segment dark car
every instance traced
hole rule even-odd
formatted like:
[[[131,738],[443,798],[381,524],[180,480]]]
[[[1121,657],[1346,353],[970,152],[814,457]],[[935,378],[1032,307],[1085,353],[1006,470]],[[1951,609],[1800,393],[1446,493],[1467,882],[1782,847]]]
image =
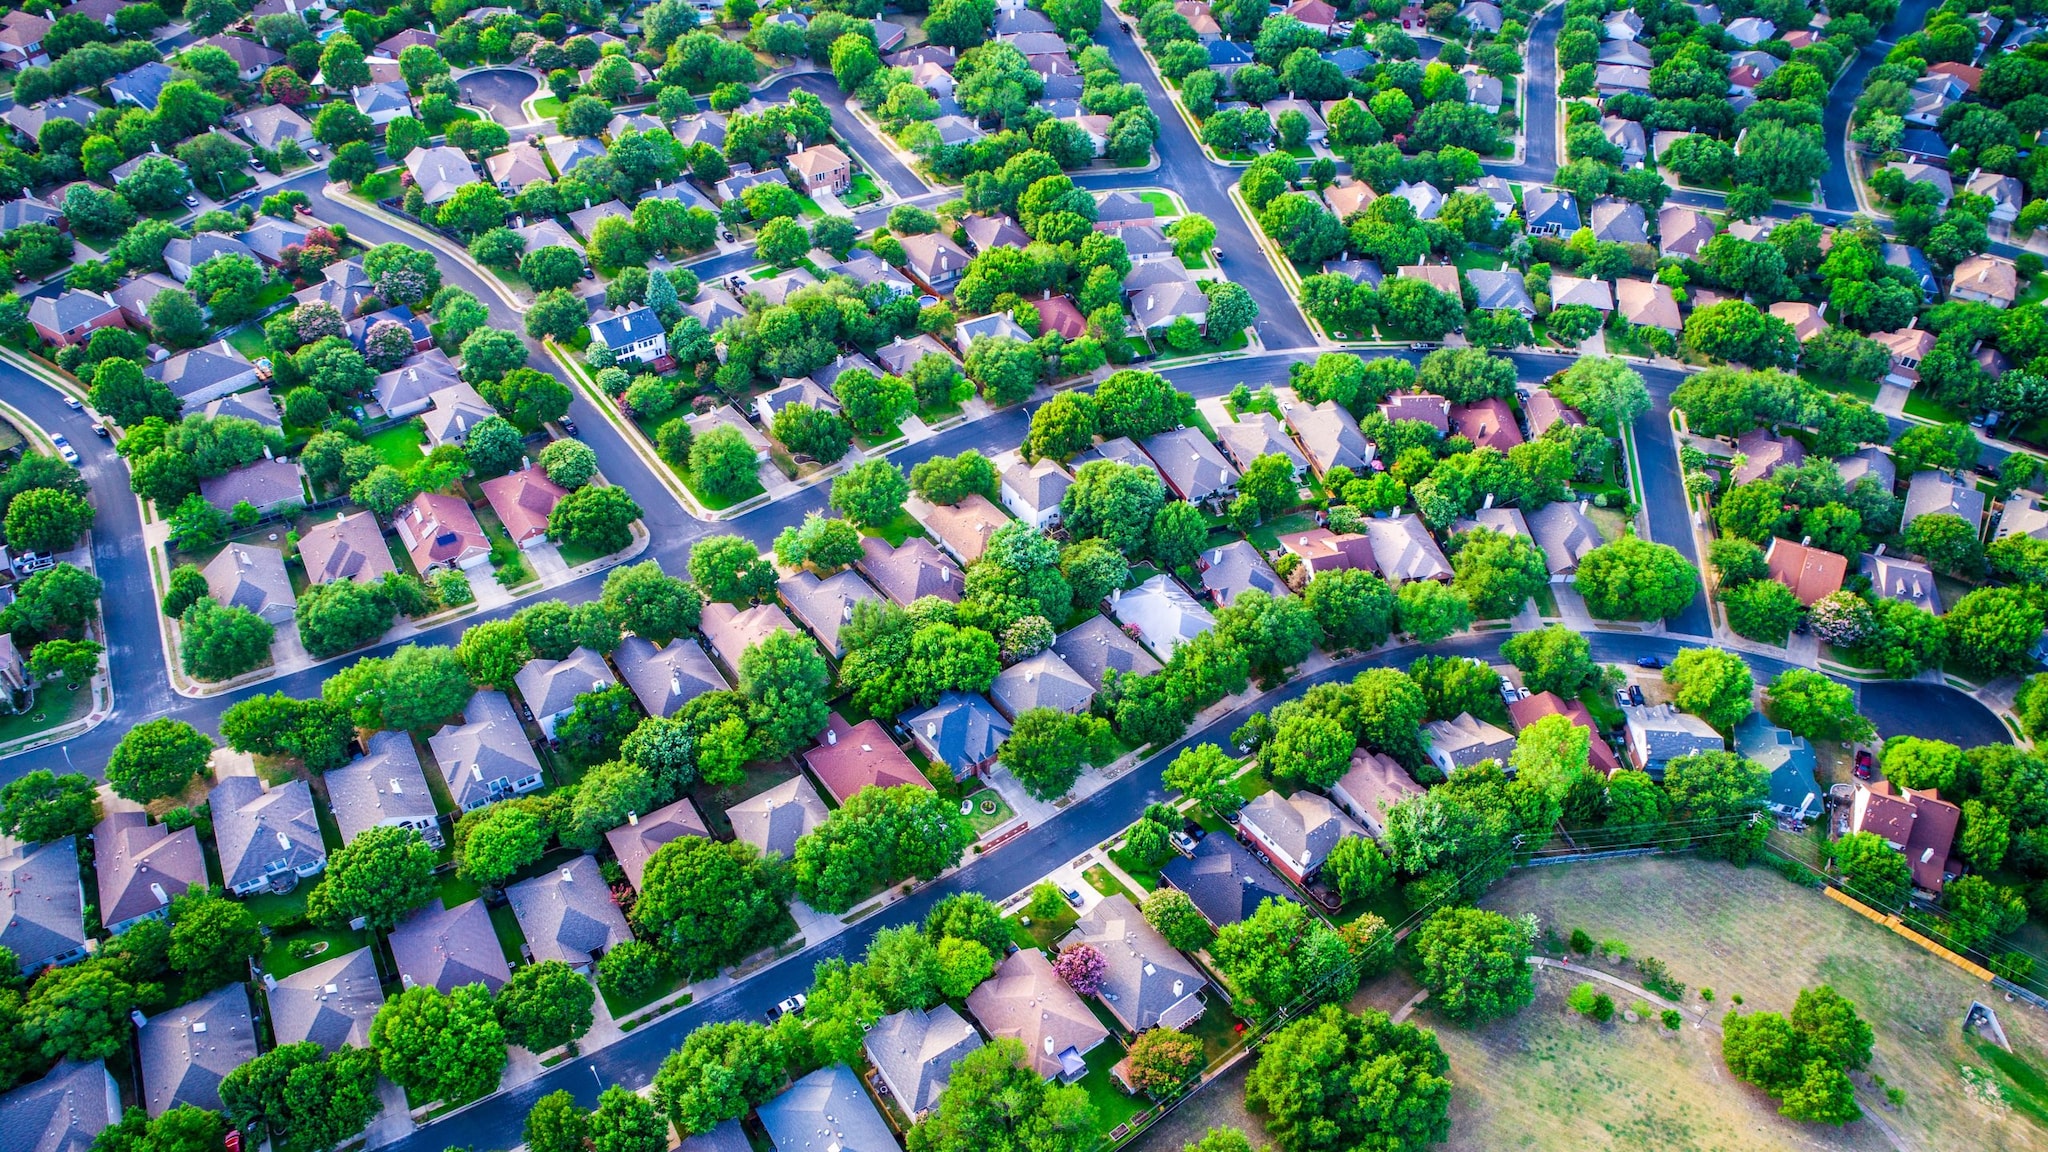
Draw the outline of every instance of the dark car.
[[[1076,889],[1068,887],[1061,889],[1061,893],[1070,905],[1078,909],[1082,906],[1082,898],[1080,892]]]
[[[576,423],[569,417],[565,415],[559,419],[560,426],[566,434],[572,437],[578,436],[579,432]]]
[[[1664,662],[1661,658],[1654,656],[1643,656],[1636,660],[1637,666],[1648,669],[1659,669],[1664,666]]]
[[[1852,772],[1857,779],[1868,780],[1874,778],[1874,764],[1871,752],[1866,749],[1861,749],[1856,752]]]
[[[1629,689],[1629,693],[1632,704],[1639,706],[1643,706],[1645,702],[1644,694],[1640,685],[1631,685]]]

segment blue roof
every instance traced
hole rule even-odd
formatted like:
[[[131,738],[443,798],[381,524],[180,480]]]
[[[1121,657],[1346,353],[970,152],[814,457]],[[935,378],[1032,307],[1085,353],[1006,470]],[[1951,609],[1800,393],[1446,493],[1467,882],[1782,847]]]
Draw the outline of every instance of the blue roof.
[[[1010,734],[1010,725],[993,706],[981,696],[958,691],[947,691],[932,708],[905,713],[898,721],[952,770],[956,779],[964,778],[975,768],[991,759]]]
[[[1210,65],[1241,64],[1250,64],[1253,59],[1252,55],[1243,45],[1227,40],[1220,39],[1211,41],[1206,46]]]
[[[610,348],[624,348],[661,331],[661,325],[652,310],[643,305],[622,311],[592,325],[598,338]]]
[[[1290,888],[1231,836],[1216,833],[1199,840],[1192,857],[1177,856],[1160,870],[1161,880],[1185,893],[1210,922],[1220,928],[1249,918],[1266,898],[1295,899]]]
[[[1936,131],[1923,128],[1908,128],[1901,135],[1900,147],[1904,151],[1935,157],[1947,157],[1950,152],[1950,147]]]

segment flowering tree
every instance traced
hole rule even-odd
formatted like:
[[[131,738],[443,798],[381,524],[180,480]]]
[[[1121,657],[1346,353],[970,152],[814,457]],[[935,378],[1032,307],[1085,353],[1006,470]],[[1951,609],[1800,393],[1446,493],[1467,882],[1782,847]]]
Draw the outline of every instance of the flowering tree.
[[[1062,950],[1054,964],[1055,971],[1080,995],[1094,995],[1100,990],[1106,975],[1106,960],[1097,949],[1085,943],[1077,943]]]
[[[1852,593],[1838,592],[1824,597],[1813,604],[1810,610],[1810,618],[1817,634],[1829,643],[1842,646],[1852,646],[1861,641],[1874,626],[1873,613],[1868,603]]]
[[[364,349],[365,357],[373,366],[387,370],[395,368],[414,352],[413,336],[405,324],[385,319],[372,326],[366,336]]]
[[[343,318],[333,305],[322,302],[315,302],[300,306],[293,314],[293,321],[302,342],[311,343],[327,336],[337,336],[342,334],[345,326]]]

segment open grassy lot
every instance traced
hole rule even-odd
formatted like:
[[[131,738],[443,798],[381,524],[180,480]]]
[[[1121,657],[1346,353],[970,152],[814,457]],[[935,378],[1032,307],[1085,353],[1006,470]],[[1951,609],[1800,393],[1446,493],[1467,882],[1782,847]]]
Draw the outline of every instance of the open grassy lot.
[[[2048,1147],[2048,1130],[2017,1106],[1986,1102],[1969,1092],[1962,1069],[1982,1069],[2014,1101],[2027,1094],[2008,1071],[1994,1068],[1961,1033],[1960,1021],[1973,998],[1995,1004],[2022,1068],[2048,1066],[2048,1020],[2030,1009],[2006,1003],[1985,985],[1855,914],[1760,867],[1744,870],[1691,858],[1651,858],[1579,864],[1519,871],[1486,898],[1485,906],[1513,915],[1531,912],[1560,937],[1582,927],[1597,940],[1624,940],[1634,957],[1657,956],[1687,988],[1688,1007],[1698,1007],[1700,986],[1713,988],[1717,1019],[1735,994],[1746,1000],[1742,1010],[1789,1011],[1800,988],[1827,982],[1855,1003],[1877,1033],[1871,1070],[1907,1093],[1904,1108],[1881,1115],[1916,1148],[2018,1149]],[[1446,1025],[1425,1007],[1416,1018],[1438,1028],[1456,1083],[1450,1149],[1886,1148],[1892,1145],[1868,1118],[1841,1129],[1784,1121],[1767,1098],[1730,1078],[1720,1058],[1718,1034],[1688,1026],[1676,1037],[1649,1023],[1598,1025],[1562,1014],[1563,997],[1575,981],[1542,973],[1538,1002],[1515,1019],[1469,1031]],[[1611,966],[1625,979],[1641,981],[1631,965]],[[1858,1093],[1867,1110],[1875,1106],[1876,1092]]]

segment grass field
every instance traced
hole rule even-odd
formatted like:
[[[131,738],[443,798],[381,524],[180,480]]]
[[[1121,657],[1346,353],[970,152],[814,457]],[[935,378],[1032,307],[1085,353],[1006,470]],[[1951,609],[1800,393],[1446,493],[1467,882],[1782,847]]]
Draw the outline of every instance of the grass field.
[[[2004,1002],[1982,983],[1853,913],[1760,867],[1744,870],[1690,858],[1663,858],[1568,865],[1517,872],[1486,898],[1485,906],[1510,914],[1535,913],[1545,928],[1562,936],[1582,927],[1596,939],[1625,941],[1634,957],[1657,956],[1688,989],[1687,1007],[1702,1007],[1697,988],[1714,988],[1716,1019],[1739,994],[1746,1010],[1789,1011],[1800,988],[1827,982],[1855,1003],[1877,1033],[1871,1071],[1907,1093],[1904,1108],[1882,1116],[1917,1148],[2023,1149],[2044,1147],[2048,1129],[2017,1106],[1986,1103],[1969,1092],[1963,1068],[1980,1069],[2013,1101],[2028,1096],[2025,1073],[2048,1064],[2048,1025],[2037,1012]],[[1891,1144],[1868,1119],[1838,1129],[1784,1120],[1769,1100],[1727,1075],[1714,1031],[1687,1027],[1674,1037],[1652,1023],[1598,1025],[1562,1014],[1563,996],[1576,981],[1539,974],[1539,1002],[1514,1019],[1469,1031],[1446,1024],[1424,1007],[1416,1020],[1435,1027],[1453,1066],[1452,1149],[1814,1148],[1879,1149]],[[2016,1050],[2015,1069],[1996,1067],[1963,1036],[1959,1023],[1973,998],[1993,1003]],[[1860,1100],[1870,1110],[1879,1098],[1859,1073]],[[1640,982],[1625,964],[1616,974]]]

